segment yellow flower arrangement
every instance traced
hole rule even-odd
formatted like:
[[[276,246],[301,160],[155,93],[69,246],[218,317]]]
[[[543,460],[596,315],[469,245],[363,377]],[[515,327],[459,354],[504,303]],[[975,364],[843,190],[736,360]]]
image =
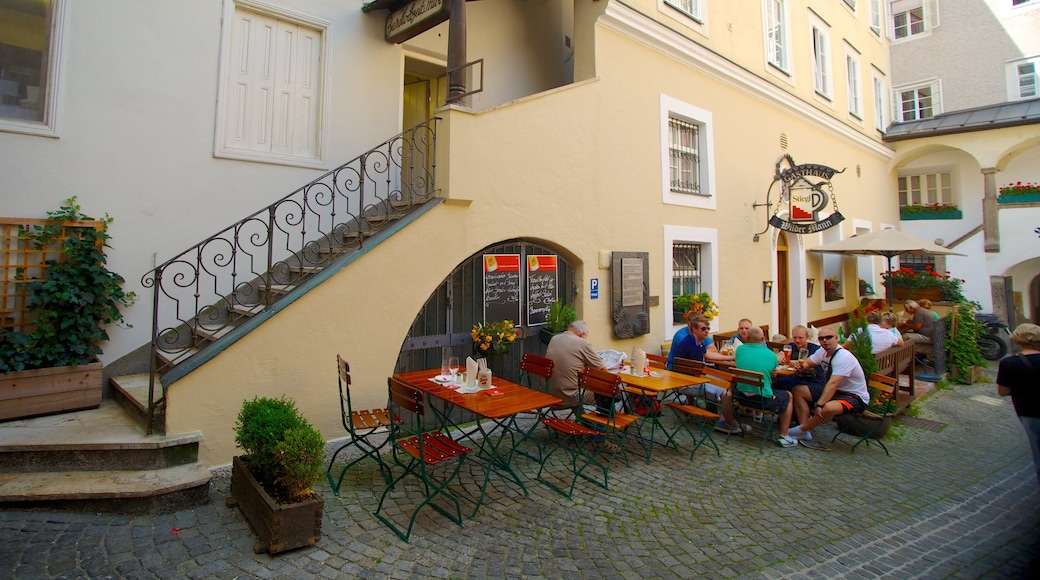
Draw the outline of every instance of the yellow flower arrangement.
[[[511,320],[504,320],[496,322],[488,323],[487,322],[475,324],[471,331],[471,335],[475,350],[485,355],[489,353],[500,354],[507,352],[510,345],[517,339],[517,331]]]
[[[688,319],[691,314],[701,314],[711,322],[719,314],[718,307],[707,292],[702,292],[691,297],[689,309],[684,318]]]

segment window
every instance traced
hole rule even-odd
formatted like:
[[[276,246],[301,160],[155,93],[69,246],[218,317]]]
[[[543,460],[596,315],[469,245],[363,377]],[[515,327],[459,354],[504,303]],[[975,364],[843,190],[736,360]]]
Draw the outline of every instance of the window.
[[[937,0],[898,0],[889,4],[890,21],[891,25],[890,36],[893,40],[899,40],[923,34],[939,25]]]
[[[814,23],[811,28],[812,33],[813,81],[814,90],[819,94],[829,98],[830,94],[830,63],[829,54],[830,44],[828,31],[820,25]]]
[[[701,1],[699,0],[665,0],[665,4],[673,7],[694,19],[700,21]]]
[[[882,28],[881,26],[882,20],[882,5],[881,0],[869,0],[869,25],[872,32],[880,37]]]
[[[716,209],[714,179],[712,113],[667,96],[661,94],[660,127],[661,134],[662,194],[664,203],[709,209]]]
[[[844,299],[846,292],[844,281],[843,260],[841,255],[825,253],[821,255],[821,268],[823,280],[823,303],[832,303],[831,308],[839,308],[844,306]],[[833,243],[841,240],[841,227],[833,227],[821,232],[823,244]]]
[[[953,204],[953,196],[952,175],[949,171],[901,176],[898,179],[899,203],[900,207],[914,205]]]
[[[1009,96],[1009,100],[1031,99],[1038,96],[1038,86],[1037,73],[1040,68],[1040,57],[1035,57],[1028,60],[1009,63],[1008,68]]]
[[[57,122],[56,117],[63,30],[65,0],[41,0],[33,2],[14,0],[0,0],[0,130],[13,132],[57,137]]]
[[[256,4],[249,0],[238,0],[228,4],[230,13],[226,14],[215,152],[215,156],[318,168],[324,165],[325,118],[324,103],[327,51],[326,32],[331,23],[295,14],[274,13],[269,6]]]
[[[843,0],[843,1],[848,7],[854,11],[856,7],[856,0]]]
[[[701,244],[678,242],[674,242],[672,253],[672,296],[677,296],[689,294],[696,294],[701,292],[700,273],[700,264]]]
[[[862,118],[862,98],[860,82],[859,57],[855,54],[847,51],[846,56],[847,90],[847,101],[849,113],[857,118]]]
[[[873,78],[873,98],[875,126],[877,130],[884,132],[886,128],[886,119],[884,98],[885,92],[883,79],[875,75]]]
[[[697,125],[672,116],[669,120],[670,184],[671,190],[675,192],[701,194],[699,164],[701,159],[698,152],[699,132]]]
[[[1031,3],[1034,0],[1012,0],[1012,6],[1019,6]]]
[[[908,268],[916,272],[924,272],[928,269],[936,270],[936,257],[933,255],[921,255],[905,254],[898,257],[899,261],[898,268]]]
[[[904,122],[926,119],[941,113],[941,106],[938,82],[925,85],[901,88],[896,90],[897,97],[896,101],[899,107],[898,118]]]
[[[768,0],[765,9],[766,21],[765,25],[767,38],[766,39],[767,63],[786,71],[788,67],[788,52],[787,13],[786,0]]]

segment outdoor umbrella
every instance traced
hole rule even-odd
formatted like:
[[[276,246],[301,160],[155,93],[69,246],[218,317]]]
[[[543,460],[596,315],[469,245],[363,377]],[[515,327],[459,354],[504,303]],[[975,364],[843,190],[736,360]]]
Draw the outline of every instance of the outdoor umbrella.
[[[908,254],[943,255],[965,256],[946,248],[893,229],[882,229],[882,230],[854,236],[850,238],[811,249],[810,251],[825,253],[834,253],[848,255],[879,255],[887,258],[887,271],[892,272],[892,257]],[[891,310],[891,298],[893,294],[891,275],[887,279],[887,295]]]

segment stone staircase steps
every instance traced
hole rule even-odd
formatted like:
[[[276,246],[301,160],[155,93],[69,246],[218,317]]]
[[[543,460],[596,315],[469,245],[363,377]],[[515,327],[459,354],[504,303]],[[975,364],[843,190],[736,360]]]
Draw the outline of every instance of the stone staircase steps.
[[[148,403],[149,373],[139,373],[138,374],[118,376],[110,379],[113,400],[118,403],[140,428],[137,432],[142,433],[147,429],[148,421]],[[161,401],[162,391],[161,385],[157,377],[153,397],[153,401],[157,402]],[[153,432],[159,432],[163,430],[161,424],[153,424]],[[186,356],[179,360],[185,360]],[[153,423],[157,420],[153,418]]]
[[[199,432],[175,435],[145,435],[142,427],[115,400],[105,399],[99,409],[0,423],[0,509],[58,509],[62,510],[131,513],[155,513],[195,507],[207,501],[211,474],[207,468],[198,462],[198,447],[203,435]]]

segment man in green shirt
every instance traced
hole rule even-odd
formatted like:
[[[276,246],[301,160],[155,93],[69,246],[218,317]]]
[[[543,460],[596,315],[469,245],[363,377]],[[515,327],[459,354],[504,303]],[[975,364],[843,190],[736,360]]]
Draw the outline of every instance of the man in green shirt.
[[[752,408],[757,408],[772,412],[777,416],[780,434],[777,444],[783,447],[792,447],[797,445],[797,441],[788,434],[793,409],[790,391],[773,391],[771,387],[772,378],[778,363],[777,354],[771,351],[765,344],[763,331],[758,327],[751,327],[748,331],[748,341],[737,348],[735,364],[736,368],[761,373],[763,377],[761,392],[755,387],[735,382],[733,399]],[[732,405],[727,405],[724,411],[724,418],[729,425],[734,423],[734,411]]]

